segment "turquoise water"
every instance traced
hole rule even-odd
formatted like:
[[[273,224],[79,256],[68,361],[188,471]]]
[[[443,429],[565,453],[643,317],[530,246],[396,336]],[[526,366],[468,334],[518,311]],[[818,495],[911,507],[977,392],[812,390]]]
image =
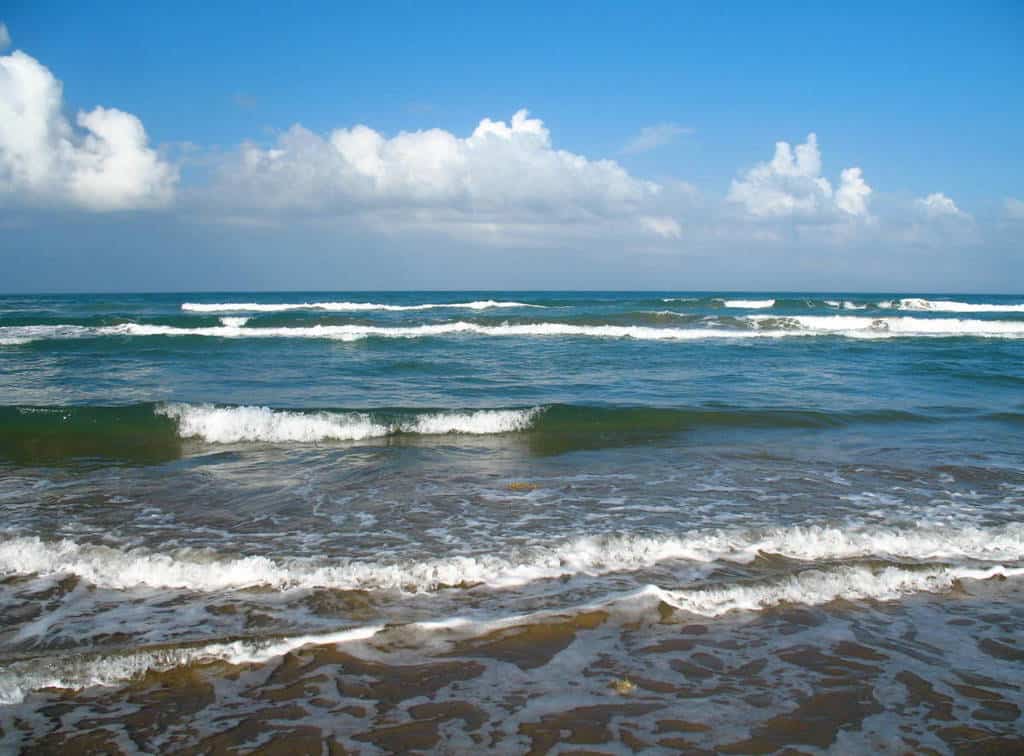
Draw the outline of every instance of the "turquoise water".
[[[132,731],[125,696],[140,680],[213,661],[218,693],[175,742],[196,744],[256,711],[263,673],[309,643],[396,665],[455,658],[497,629],[536,627],[560,619],[577,623],[565,650],[526,668],[491,647],[468,654],[486,669],[476,680],[434,690],[434,703],[468,696],[503,734],[493,747],[526,749],[532,724],[571,709],[563,681],[573,678],[573,707],[621,702],[613,681],[630,675],[653,683],[629,696],[656,708],[633,714],[632,726],[657,749],[658,722],[677,708],[680,664],[691,704],[711,729],[688,735],[694,748],[754,741],[776,718],[802,710],[825,683],[812,663],[793,663],[790,635],[809,649],[854,642],[887,660],[867,687],[856,681],[862,716],[840,724],[821,742],[844,751],[962,747],[950,720],[999,740],[1020,734],[1024,653],[1020,584],[1024,556],[1024,297],[838,293],[304,292],[304,293],[0,296],[0,721],[8,746],[75,729],[45,712],[57,697],[148,751],[171,742]],[[371,695],[354,696],[365,714],[325,723],[309,702],[326,697],[343,706],[347,693],[299,693],[300,720],[350,747],[366,734],[415,718],[411,703],[385,713]],[[659,661],[637,651],[696,624],[705,628],[720,665],[762,665],[740,687],[772,692],[761,704],[706,687],[725,673],[691,648]],[[951,720],[916,705],[905,672],[948,699]],[[469,725],[441,730],[433,747],[480,748]],[[964,690],[987,687],[999,704],[981,704]],[[609,615],[597,629],[580,619],[595,610]]]

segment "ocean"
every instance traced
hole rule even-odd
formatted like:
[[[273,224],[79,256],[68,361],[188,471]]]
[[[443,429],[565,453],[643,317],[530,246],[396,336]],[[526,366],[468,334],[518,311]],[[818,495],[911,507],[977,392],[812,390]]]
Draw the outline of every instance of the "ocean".
[[[480,753],[1020,753],[1024,740],[1024,296],[841,293],[531,292],[221,293],[0,296],[0,751],[138,753]]]

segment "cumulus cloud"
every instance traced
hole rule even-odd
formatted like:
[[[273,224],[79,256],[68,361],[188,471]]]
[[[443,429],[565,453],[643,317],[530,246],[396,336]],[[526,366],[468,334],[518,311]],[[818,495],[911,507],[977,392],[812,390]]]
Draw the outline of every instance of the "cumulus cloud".
[[[966,214],[962,212],[951,198],[941,193],[932,193],[925,197],[917,199],[915,203],[918,209],[930,218],[951,217],[966,217]]]
[[[681,135],[690,134],[693,130],[674,123],[662,123],[642,128],[639,133],[628,142],[623,149],[623,153],[632,154],[646,152],[668,144]]]
[[[388,137],[365,125],[341,128],[323,136],[297,125],[284,132],[270,148],[246,144],[220,168],[221,194],[254,207],[341,215],[360,212],[402,212],[406,219],[417,218],[428,221],[459,216],[474,223],[583,222],[634,216],[661,193],[661,185],[633,177],[614,161],[592,159],[553,147],[544,123],[520,109],[508,123],[484,118],[469,136],[463,138],[442,129],[404,132]]]
[[[62,85],[45,66],[20,50],[0,58],[0,202],[68,204],[91,210],[106,211],[166,205],[172,200],[178,176],[176,168],[165,161],[150,147],[144,127],[136,116],[116,109],[99,107],[78,113],[73,127],[62,112]]]
[[[1020,220],[1024,221],[1024,200],[1013,198],[1006,198],[1004,205],[1005,212],[1008,217],[1013,220]]]
[[[793,147],[787,142],[777,141],[773,160],[752,167],[740,180],[733,180],[727,197],[729,201],[742,205],[750,215],[761,218],[796,217],[807,219],[818,218],[863,218],[868,216],[868,202],[873,189],[864,181],[860,168],[847,168],[841,172],[839,188],[834,191],[830,182],[821,175],[822,167],[821,155],[815,134],[810,132],[805,143]]]

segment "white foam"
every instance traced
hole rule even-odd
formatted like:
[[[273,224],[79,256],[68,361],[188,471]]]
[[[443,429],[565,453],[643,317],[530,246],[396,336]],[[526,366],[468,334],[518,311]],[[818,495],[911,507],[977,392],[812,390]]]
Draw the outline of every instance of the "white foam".
[[[475,335],[495,337],[578,337],[650,340],[696,340],[712,338],[760,338],[793,335],[790,331],[781,330],[777,332],[704,328],[662,328],[643,326],[596,325],[588,326],[551,322],[520,324],[483,325],[464,321],[401,327],[349,325],[294,327],[238,328],[226,327],[184,328],[169,326],[134,324],[125,324],[96,329],[100,335],[163,336],[200,336],[230,338],[315,338],[346,341],[353,341],[368,338],[418,338],[454,335]]]
[[[773,307],[776,303],[776,299],[766,299],[764,300],[723,300],[723,306],[728,308],[745,309],[765,309]]]
[[[336,645],[368,639],[381,630],[383,626],[365,626],[330,633],[289,637],[259,641],[239,641],[207,644],[198,646],[147,650],[121,655],[39,659],[16,662],[0,669],[0,704],[7,705],[19,703],[32,691],[50,688],[77,690],[95,686],[114,686],[139,678],[148,672],[160,672],[191,664],[221,661],[234,665],[262,663],[308,645]]]
[[[156,412],[178,422],[178,434],[184,438],[198,438],[209,443],[263,442],[272,443],[298,442],[305,443],[328,440],[353,441],[390,436],[401,433],[426,435],[467,434],[476,435],[507,433],[528,429],[541,408],[517,410],[485,410],[420,414],[404,420],[390,421],[377,420],[371,414],[354,412],[338,413],[324,412],[306,413],[251,406],[221,407],[209,405],[168,404],[157,407]]]
[[[483,621],[454,617],[409,623],[401,631],[479,636],[508,627],[538,623],[588,610],[649,608],[660,600],[685,612],[714,618],[735,611],[759,611],[783,604],[822,605],[839,599],[889,601],[918,592],[940,593],[950,591],[958,580],[986,580],[997,576],[1010,577],[1024,575],[1024,568],[1009,568],[999,565],[983,569],[961,568],[924,569],[843,567],[827,570],[808,570],[775,582],[706,589],[672,590],[650,585],[628,594],[608,597],[603,601],[559,611],[546,610]],[[160,672],[186,665],[219,661],[234,665],[260,664],[307,646],[334,646],[368,640],[389,629],[388,625],[369,625],[332,632],[267,639],[209,643],[195,646],[146,650],[126,654],[40,658],[13,662],[0,669],[0,704],[19,704],[30,692],[48,688],[75,690],[96,686],[117,686],[139,678],[148,672]]]
[[[876,339],[906,337],[949,337],[966,336],[996,338],[1024,338],[1024,321],[960,319],[954,318],[886,317],[875,318],[862,316],[830,315],[822,316],[784,316],[751,315],[743,317],[759,328],[765,328],[773,334],[781,327],[799,333],[814,335],[839,335],[851,338]]]
[[[100,327],[66,326],[0,327],[0,338],[60,339],[104,336],[246,338],[288,338],[354,341],[369,338],[421,338],[466,335],[494,337],[569,337],[669,341],[689,341],[709,339],[744,339],[828,336],[880,339],[899,337],[944,337],[967,336],[990,338],[1024,338],[1024,321],[983,320],[901,317],[872,318],[860,316],[791,316],[747,315],[741,317],[753,327],[747,328],[696,327],[687,328],[605,325],[579,325],[555,322],[489,325],[461,321],[410,326],[321,325],[302,327],[267,327],[215,326],[190,328],[132,323]]]
[[[846,566],[828,570],[808,570],[774,583],[749,585],[733,585],[717,589],[681,590],[656,589],[661,599],[680,610],[707,617],[716,617],[734,611],[758,611],[783,604],[821,605],[840,599],[891,601],[913,593],[926,592],[935,593],[949,591],[957,580],[968,579],[980,580],[998,576],[1010,577],[1024,574],[1024,568],[991,567],[985,570],[953,568],[911,570],[895,567],[887,567],[879,570],[861,566]]]
[[[931,300],[920,298],[904,298],[899,300],[898,307],[904,310],[954,312],[966,313],[971,312],[1024,312],[1024,303],[1011,304],[995,303],[971,303],[949,300]]]
[[[222,325],[229,327],[244,327],[250,318],[246,317],[221,317],[219,319]]]
[[[0,327],[0,345],[20,345],[40,340],[48,340],[53,339],[58,340],[80,338],[94,335],[94,329],[85,326],[69,325],[31,325],[27,326],[6,326]]]
[[[930,528],[900,529],[863,526],[778,528],[761,531],[717,530],[672,537],[610,536],[584,536],[558,544],[529,547],[507,554],[459,555],[403,562],[302,559],[272,559],[262,556],[223,557],[209,550],[182,549],[166,554],[140,549],[126,550],[65,540],[48,542],[35,537],[15,537],[0,541],[0,574],[72,574],[96,586],[120,590],[146,586],[212,592],[262,586],[277,590],[312,588],[429,592],[444,587],[482,584],[496,588],[509,588],[541,580],[577,575],[594,575],[641,570],[672,561],[706,564],[722,561],[749,563],[762,554],[776,554],[790,559],[811,562],[859,559],[887,559],[928,563],[1018,562],[1024,558],[1024,524],[1019,523],[997,528]]]
[[[499,308],[544,308],[540,305],[511,301],[479,300],[475,301],[450,303],[429,303],[413,305],[396,305],[366,302],[336,301],[292,303],[260,303],[250,302],[228,303],[195,303],[187,302],[180,305],[183,311],[210,313],[223,312],[279,312],[299,310],[314,310],[338,312],[389,311],[416,311],[441,308],[449,308],[479,310]]]
[[[824,300],[824,304],[829,307],[837,309],[852,310],[863,310],[867,308],[867,304],[860,304],[847,300],[840,301],[836,300]],[[812,306],[813,306],[813,303],[808,303]]]

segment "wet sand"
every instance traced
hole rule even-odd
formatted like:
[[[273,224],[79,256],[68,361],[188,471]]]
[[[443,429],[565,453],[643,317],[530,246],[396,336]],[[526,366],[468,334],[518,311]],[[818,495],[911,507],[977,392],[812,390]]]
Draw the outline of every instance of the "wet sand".
[[[646,612],[590,611],[473,635],[450,628],[425,634],[400,626],[387,627],[368,640],[332,646],[307,646],[261,664],[199,663],[141,677],[127,686],[39,691],[0,712],[3,744],[35,753],[221,753],[316,754],[413,752],[612,753],[627,751],[700,754],[897,753],[1010,754],[1024,752],[1021,714],[1024,707],[1024,592],[1010,580],[997,579],[943,596],[914,597],[899,603],[838,601],[819,607],[793,605],[699,621],[664,604]]]

